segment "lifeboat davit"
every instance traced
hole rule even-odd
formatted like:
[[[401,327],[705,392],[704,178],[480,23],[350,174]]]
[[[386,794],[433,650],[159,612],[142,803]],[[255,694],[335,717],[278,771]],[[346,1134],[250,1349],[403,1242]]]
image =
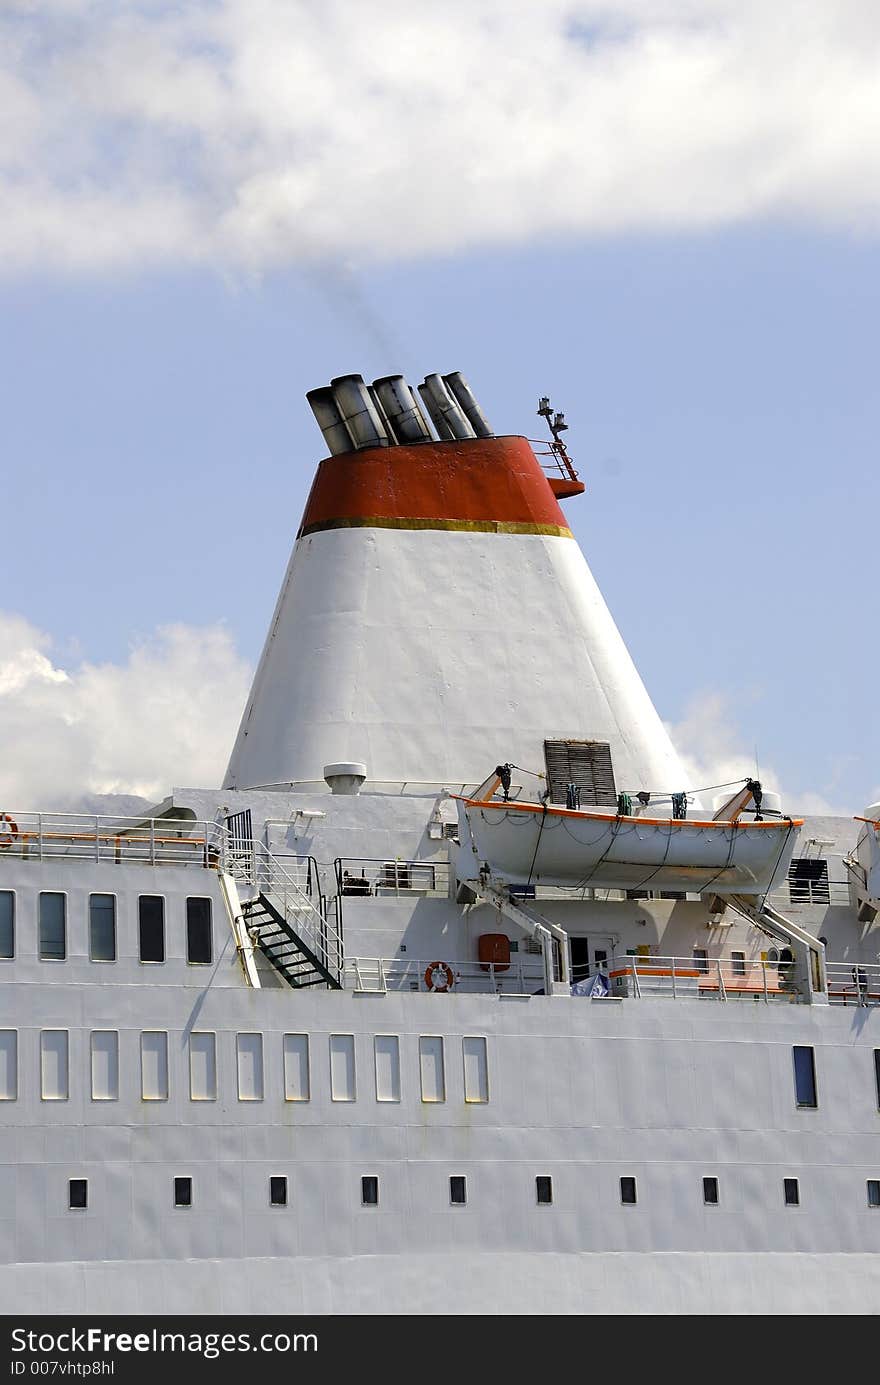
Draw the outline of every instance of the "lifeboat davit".
[[[721,821],[621,815],[601,808],[585,810],[515,801],[460,799],[458,803],[462,843],[470,837],[479,859],[511,884],[638,889],[719,894],[764,893],[776,876],[784,878],[802,819]]]

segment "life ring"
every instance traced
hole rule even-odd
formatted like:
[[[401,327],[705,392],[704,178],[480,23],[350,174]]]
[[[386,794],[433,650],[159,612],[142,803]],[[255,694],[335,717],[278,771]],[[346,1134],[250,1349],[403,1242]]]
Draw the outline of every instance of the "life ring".
[[[443,962],[438,961],[429,964],[424,974],[425,983],[428,990],[443,993],[449,992],[454,984],[455,978],[452,970],[449,965]]]
[[[17,823],[13,820],[5,813],[0,813],[0,849],[9,849],[13,843],[20,835]]]

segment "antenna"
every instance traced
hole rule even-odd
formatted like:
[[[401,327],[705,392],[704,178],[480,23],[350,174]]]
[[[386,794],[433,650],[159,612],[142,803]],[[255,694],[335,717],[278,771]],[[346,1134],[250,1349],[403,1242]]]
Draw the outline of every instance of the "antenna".
[[[564,412],[554,410],[549,396],[540,396],[538,403],[537,414],[545,419],[553,440],[548,446],[557,463],[562,474],[577,482],[579,477],[560,435],[570,427],[566,422]]]

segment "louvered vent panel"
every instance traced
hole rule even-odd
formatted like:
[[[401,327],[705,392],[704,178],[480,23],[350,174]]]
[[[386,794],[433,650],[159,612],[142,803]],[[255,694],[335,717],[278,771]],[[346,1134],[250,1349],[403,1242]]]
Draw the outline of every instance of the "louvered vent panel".
[[[565,804],[567,784],[574,784],[580,789],[581,805],[585,807],[598,805],[611,806],[616,803],[617,795],[609,743],[594,741],[567,740],[556,740],[544,742],[546,768],[551,802]]]

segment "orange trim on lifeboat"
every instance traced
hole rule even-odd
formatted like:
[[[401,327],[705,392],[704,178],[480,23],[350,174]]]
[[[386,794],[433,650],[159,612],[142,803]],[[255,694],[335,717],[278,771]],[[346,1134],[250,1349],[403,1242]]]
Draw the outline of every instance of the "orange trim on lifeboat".
[[[633,816],[625,816],[610,812],[604,813],[572,809],[534,804],[485,800],[464,799],[466,807],[485,808],[523,812],[548,814],[579,819],[603,821],[619,821],[638,825],[710,828],[721,829],[732,827],[743,829],[777,829],[785,827],[801,827],[804,819],[783,819],[778,821],[742,822],[705,821],[696,819],[663,819]]]

